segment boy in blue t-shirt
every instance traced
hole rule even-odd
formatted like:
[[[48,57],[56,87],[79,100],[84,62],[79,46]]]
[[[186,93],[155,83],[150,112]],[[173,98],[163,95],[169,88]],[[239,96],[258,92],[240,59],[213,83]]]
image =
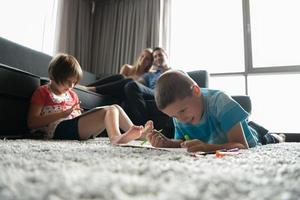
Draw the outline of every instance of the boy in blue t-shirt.
[[[276,134],[262,133],[263,128],[255,125],[251,127],[248,123],[247,119],[249,115],[240,105],[229,96],[221,91],[204,88],[200,88],[188,75],[180,71],[171,70],[161,75],[156,84],[155,99],[157,106],[162,112],[173,118],[175,129],[175,139],[169,139],[155,132],[149,133],[146,137],[152,145],[156,147],[166,147],[173,148],[186,147],[189,152],[202,151],[213,151],[221,149],[227,149],[238,148],[243,149],[256,146],[262,144],[275,143],[284,141],[284,137]],[[185,137],[190,140],[185,141]]]

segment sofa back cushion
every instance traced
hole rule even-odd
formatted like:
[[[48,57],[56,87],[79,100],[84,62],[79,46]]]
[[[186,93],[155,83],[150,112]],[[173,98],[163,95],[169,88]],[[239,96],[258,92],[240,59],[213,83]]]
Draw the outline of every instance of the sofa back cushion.
[[[0,37],[0,63],[2,63],[12,67],[20,69],[42,77],[47,77],[48,75],[48,65],[52,57],[46,54],[39,52],[18,44],[5,39]]]
[[[39,77],[24,71],[4,65],[0,63],[0,125],[0,137],[24,137],[28,132],[27,123],[27,114],[29,106],[32,93],[39,87],[40,83],[40,79]]]
[[[13,42],[1,37],[0,38],[0,62],[9,66],[20,69],[27,72],[34,74],[41,77],[48,77],[48,65],[52,58],[52,56],[46,54],[26,47]],[[83,77],[80,83],[83,85],[85,85],[96,81],[97,78],[95,74],[90,73],[86,71],[83,71]]]

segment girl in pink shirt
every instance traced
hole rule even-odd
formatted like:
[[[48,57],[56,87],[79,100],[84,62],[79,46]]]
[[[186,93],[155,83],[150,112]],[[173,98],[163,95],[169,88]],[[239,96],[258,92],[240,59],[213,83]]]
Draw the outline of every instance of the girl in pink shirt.
[[[41,86],[36,90],[32,96],[28,117],[28,126],[32,132],[41,131],[46,139],[72,139],[83,140],[96,136],[106,129],[111,143],[115,144],[126,143],[132,140],[140,138],[144,138],[147,133],[153,129],[153,121],[148,121],[143,128],[143,126],[136,126],[134,125],[121,107],[117,105],[98,107],[86,113],[81,113],[78,96],[72,89],[79,81],[82,76],[82,70],[77,60],[73,56],[65,54],[59,54],[51,60],[48,71],[50,80],[50,84]],[[125,133],[121,134],[120,127]]]

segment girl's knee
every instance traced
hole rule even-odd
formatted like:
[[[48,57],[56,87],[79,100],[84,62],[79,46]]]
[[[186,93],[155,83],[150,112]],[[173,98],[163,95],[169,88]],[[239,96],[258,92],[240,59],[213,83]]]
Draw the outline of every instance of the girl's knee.
[[[108,112],[113,112],[118,111],[118,105],[114,104],[112,105],[110,105],[105,108],[105,111]]]
[[[117,104],[116,104],[111,105],[113,106],[119,110],[122,110],[121,106],[120,106]]]

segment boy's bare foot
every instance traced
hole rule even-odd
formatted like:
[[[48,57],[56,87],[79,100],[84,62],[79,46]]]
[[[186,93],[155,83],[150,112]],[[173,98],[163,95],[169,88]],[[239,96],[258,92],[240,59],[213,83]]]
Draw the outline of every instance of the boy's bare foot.
[[[124,144],[136,139],[140,137],[143,129],[143,126],[137,126],[133,125],[129,130],[119,136],[116,137],[111,140],[111,143],[116,144]]]
[[[271,134],[275,139],[276,137],[276,141],[277,139],[279,143],[285,142],[286,138],[286,135],[282,133],[271,133]]]
[[[147,134],[153,130],[154,128],[153,122],[154,121],[150,120],[145,123],[147,124],[145,124],[143,129],[142,130],[140,139],[145,139]]]

